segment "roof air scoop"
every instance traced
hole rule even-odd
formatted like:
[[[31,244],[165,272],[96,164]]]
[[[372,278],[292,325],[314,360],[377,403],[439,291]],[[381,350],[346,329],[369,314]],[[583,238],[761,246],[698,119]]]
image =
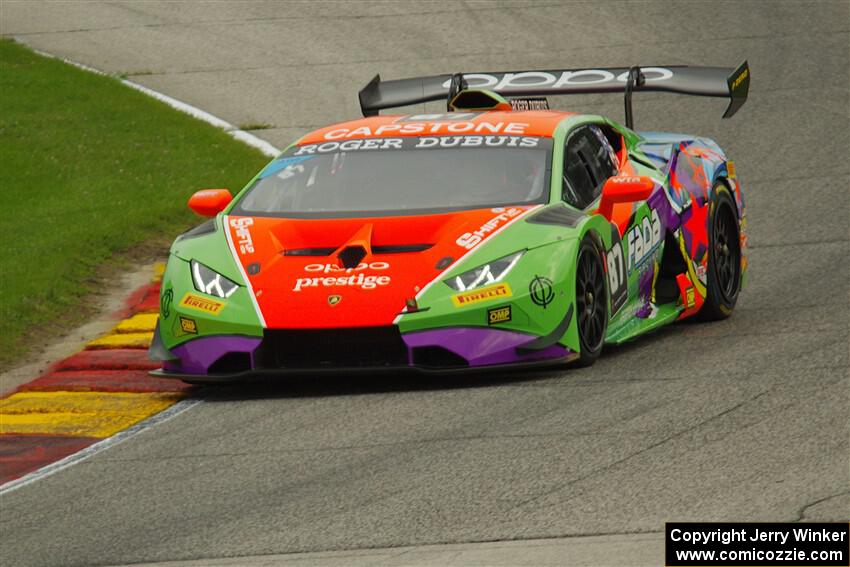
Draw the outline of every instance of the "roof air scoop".
[[[456,73],[451,76],[447,99],[447,111],[453,111],[452,105],[455,98],[462,92],[468,88],[468,84],[462,73]]]
[[[368,256],[372,254],[371,246],[372,224],[365,224],[343,245],[339,248],[336,255],[339,266],[346,269],[354,269]]]
[[[466,89],[459,92],[454,98],[449,101],[448,105],[449,111],[456,111],[460,110],[473,111],[504,110],[509,111],[513,109],[511,103],[503,97],[491,91],[480,89]]]

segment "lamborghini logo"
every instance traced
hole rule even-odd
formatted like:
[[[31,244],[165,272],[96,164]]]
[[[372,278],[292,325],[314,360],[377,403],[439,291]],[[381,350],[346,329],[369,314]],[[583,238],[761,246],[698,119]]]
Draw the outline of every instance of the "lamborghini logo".
[[[329,295],[328,298],[328,303],[330,306],[334,306],[338,304],[341,301],[342,297],[341,295]]]

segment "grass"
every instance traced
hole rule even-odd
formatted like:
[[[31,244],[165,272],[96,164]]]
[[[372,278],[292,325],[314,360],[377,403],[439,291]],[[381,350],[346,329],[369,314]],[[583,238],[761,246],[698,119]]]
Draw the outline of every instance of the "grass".
[[[238,129],[245,131],[254,130],[261,130],[270,129],[274,127],[270,124],[266,123],[245,123],[238,125]]]
[[[0,369],[21,360],[35,345],[84,321],[93,310],[85,304],[130,266],[135,252],[155,241],[162,247],[178,233],[201,221],[186,208],[186,200],[196,189],[214,187],[240,188],[268,160],[261,153],[230,138],[227,134],[122,85],[116,78],[96,75],[39,55],[9,40],[0,40],[0,187],[5,205],[0,220]]]

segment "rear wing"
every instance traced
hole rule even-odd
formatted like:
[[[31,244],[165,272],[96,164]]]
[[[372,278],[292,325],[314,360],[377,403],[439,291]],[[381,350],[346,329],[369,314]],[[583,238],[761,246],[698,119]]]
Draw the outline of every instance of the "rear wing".
[[[729,104],[722,118],[732,117],[747,100],[750,78],[748,65],[746,61],[736,68],[681,66],[581,69],[456,74],[383,81],[378,74],[358,93],[363,116],[377,115],[380,110],[438,100],[451,100],[459,91],[467,88],[489,90],[504,96],[535,96],[600,93],[625,93],[627,122],[631,122],[631,92],[668,92],[700,96],[730,98]]]

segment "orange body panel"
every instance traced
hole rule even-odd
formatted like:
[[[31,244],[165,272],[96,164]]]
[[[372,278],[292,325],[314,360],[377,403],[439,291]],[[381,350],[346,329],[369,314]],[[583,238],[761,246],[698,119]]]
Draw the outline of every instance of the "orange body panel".
[[[470,251],[537,206],[517,206],[505,208],[467,210],[433,215],[344,219],[304,219],[228,216],[226,221],[235,255],[247,275],[268,328],[307,328],[389,326],[404,309],[407,301]],[[355,268],[343,268],[336,254],[341,247],[352,244],[363,245],[368,253]],[[426,251],[375,253],[383,248],[412,245],[432,245]]]
[[[389,115],[381,115],[332,125],[315,131],[307,135],[299,141],[299,145],[353,139],[419,136],[474,135],[519,135],[543,137],[551,137],[559,122],[572,114],[558,111],[528,111],[522,112],[498,111],[479,113],[424,114],[411,116]]]

